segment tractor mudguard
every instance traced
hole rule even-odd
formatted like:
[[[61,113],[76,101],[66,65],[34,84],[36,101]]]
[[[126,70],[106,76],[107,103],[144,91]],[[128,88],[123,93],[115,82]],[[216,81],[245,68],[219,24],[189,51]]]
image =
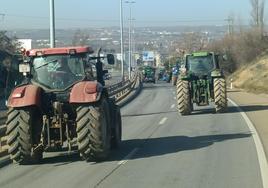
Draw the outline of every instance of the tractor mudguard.
[[[12,108],[19,107],[36,106],[40,106],[41,94],[41,88],[33,85],[23,85],[25,86],[21,86],[14,89],[10,96],[8,100],[8,104],[7,106]]]
[[[84,103],[97,102],[101,97],[101,96],[103,89],[102,85],[99,83],[91,81],[83,81],[74,85],[72,89],[70,94],[70,98],[69,102],[72,104],[77,103]]]

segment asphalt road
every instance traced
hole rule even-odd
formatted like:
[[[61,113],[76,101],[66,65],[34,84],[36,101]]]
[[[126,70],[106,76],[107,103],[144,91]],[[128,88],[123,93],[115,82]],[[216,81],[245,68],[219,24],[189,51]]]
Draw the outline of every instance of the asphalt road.
[[[176,113],[174,88],[167,84],[146,84],[140,95],[132,102],[121,109],[123,118],[123,142],[120,150],[113,151],[109,160],[101,163],[88,163],[81,161],[78,154],[54,153],[47,154],[42,164],[25,166],[11,165],[0,169],[0,188],[13,187],[25,188],[62,187],[66,188],[73,187],[100,187],[115,188],[136,187],[147,188],[154,187],[207,188],[258,188],[262,187],[260,170],[255,145],[250,132],[245,122],[239,113],[233,107],[229,113],[221,114],[213,114],[213,106],[198,108],[193,115],[182,117]]]

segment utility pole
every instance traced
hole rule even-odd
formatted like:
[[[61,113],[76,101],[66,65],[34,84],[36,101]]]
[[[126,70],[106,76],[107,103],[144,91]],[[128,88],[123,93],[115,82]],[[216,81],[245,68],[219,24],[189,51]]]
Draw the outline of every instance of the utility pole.
[[[132,59],[132,4],[136,3],[134,2],[136,1],[126,1],[125,3],[129,4],[129,15],[130,13],[129,18],[129,65],[128,69],[129,75],[129,80],[131,79],[131,75]]]
[[[135,55],[135,50],[136,52],[135,47],[135,42],[134,38],[135,36],[134,25],[132,21],[132,35],[131,39],[132,47],[132,66],[136,66],[136,62],[134,62],[135,58],[134,59]],[[133,22],[135,19],[132,19]],[[134,58],[133,56],[134,54]]]
[[[224,20],[228,22],[228,35],[231,36],[234,32],[234,21],[233,17],[229,16],[228,19]]]
[[[55,47],[55,13],[54,4],[54,0],[50,0],[50,47],[53,48]]]
[[[120,36],[121,40],[121,71],[122,81],[124,81],[124,50],[123,35],[123,3],[122,1],[124,0],[120,0],[120,28],[121,38]]]

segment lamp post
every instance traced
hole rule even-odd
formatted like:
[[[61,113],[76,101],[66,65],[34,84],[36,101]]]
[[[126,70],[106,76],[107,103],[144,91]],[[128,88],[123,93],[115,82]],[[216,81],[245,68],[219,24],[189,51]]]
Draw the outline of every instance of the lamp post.
[[[129,15],[130,13],[129,18],[129,65],[128,69],[129,75],[129,79],[131,79],[131,75],[132,59],[132,19],[133,21],[132,16],[132,4],[136,3],[134,2],[136,1],[126,1],[125,3],[129,4]]]
[[[55,47],[55,13],[54,4],[54,0],[50,0],[50,47],[53,48]]]
[[[120,36],[121,43],[121,71],[122,81],[124,81],[124,50],[123,35],[123,3],[122,1],[124,0],[120,0],[120,29],[121,37]]]

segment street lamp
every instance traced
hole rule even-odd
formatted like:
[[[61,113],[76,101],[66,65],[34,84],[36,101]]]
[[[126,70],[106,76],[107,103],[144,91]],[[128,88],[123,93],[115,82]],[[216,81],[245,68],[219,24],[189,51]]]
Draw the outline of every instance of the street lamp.
[[[54,0],[50,0],[50,47],[53,48],[55,47],[55,15],[54,4]]]
[[[124,81],[124,51],[123,36],[123,0],[120,0],[120,28],[121,38],[120,36],[121,40],[121,69],[122,81]]]
[[[129,74],[129,81],[131,78],[131,74],[132,58],[132,32],[131,34],[132,28],[132,4],[136,3],[134,2],[136,1],[125,1],[125,3],[129,4],[129,14],[130,12],[129,21],[129,66],[128,70]]]

